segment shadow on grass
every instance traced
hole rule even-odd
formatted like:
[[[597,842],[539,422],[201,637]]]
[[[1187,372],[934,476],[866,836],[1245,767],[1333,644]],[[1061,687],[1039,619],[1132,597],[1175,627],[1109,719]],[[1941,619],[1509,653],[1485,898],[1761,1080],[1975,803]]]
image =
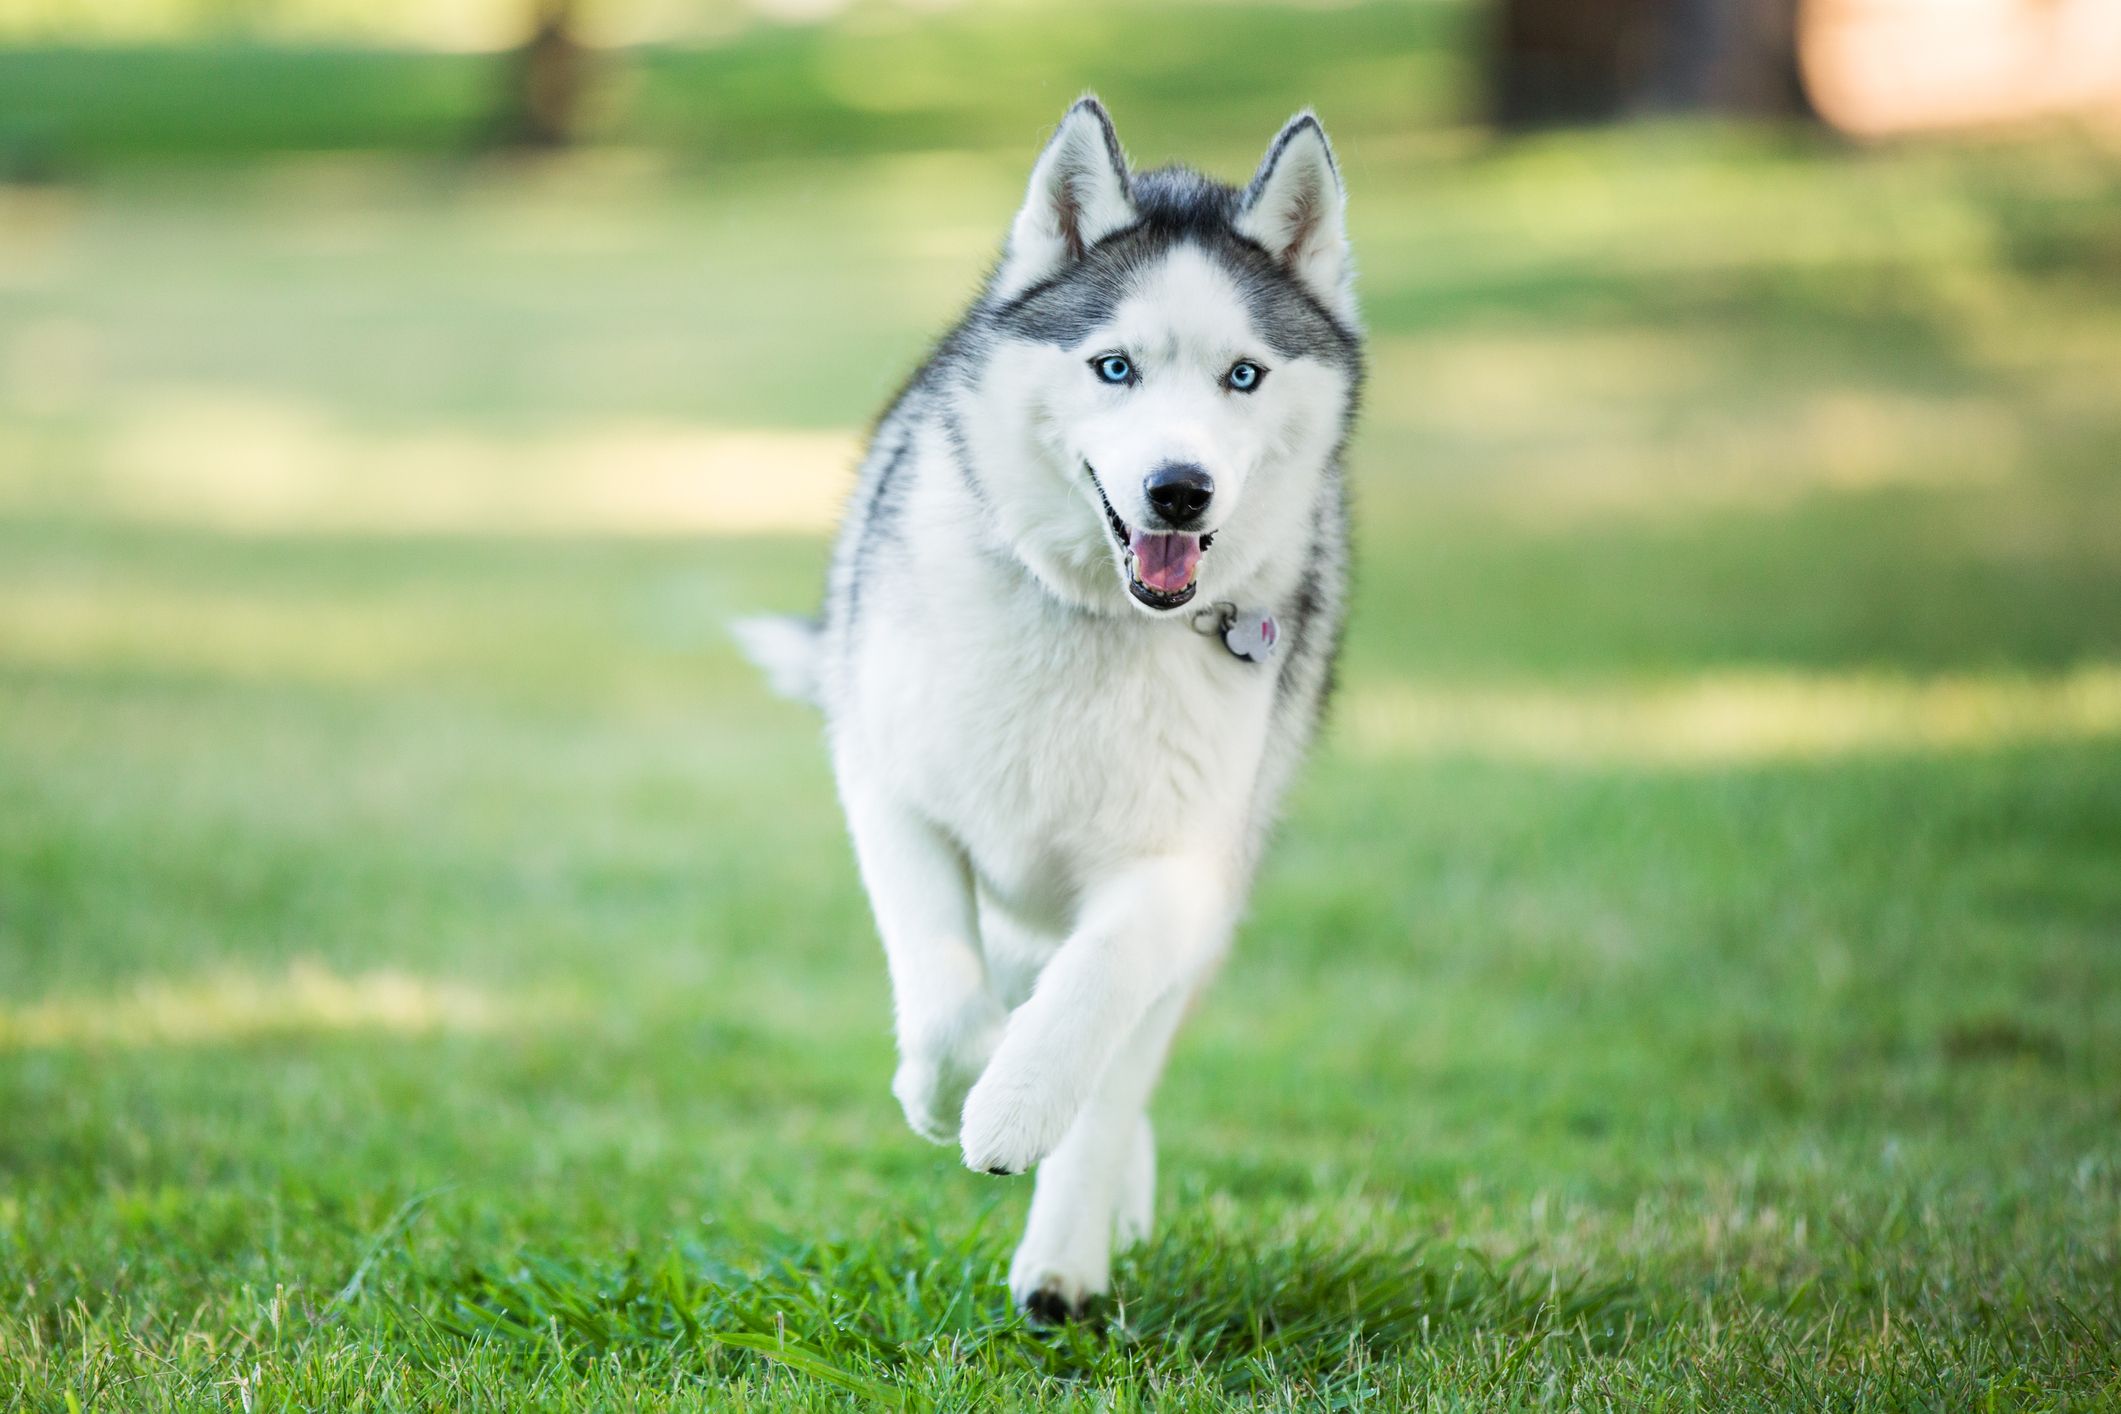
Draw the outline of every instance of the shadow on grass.
[[[830,1386],[892,1404],[925,1403],[964,1382],[1016,1374],[1092,1383],[1158,1374],[1201,1377],[1230,1394],[1333,1386],[1378,1360],[1430,1342],[1483,1340],[1514,1348],[1558,1337],[1593,1352],[1616,1351],[1641,1330],[1634,1283],[1562,1278],[1526,1254],[1502,1260],[1442,1242],[1384,1251],[1304,1234],[1261,1248],[1230,1244],[1201,1229],[1181,1230],[1121,1266],[1118,1297],[1084,1322],[1054,1331],[1031,1325],[1012,1310],[1003,1292],[1004,1261],[976,1229],[953,1243],[909,1226],[867,1241],[808,1242],[776,1234],[749,1235],[718,1251],[691,1249],[607,1265],[525,1257],[506,1270],[473,1269],[427,1291],[421,1320],[466,1341],[519,1346],[527,1360],[609,1361],[689,1367],[696,1376],[734,1380],[765,1373],[758,1362],[773,1362]]]
[[[1639,1324],[1633,1283],[1560,1275],[1526,1252],[1499,1259],[1471,1248],[1438,1241],[1384,1251],[1308,1234],[1257,1248],[1215,1239],[1206,1232],[1181,1231],[1123,1266],[1111,1333],[1162,1363],[1177,1361],[1225,1368],[1225,1384],[1233,1389],[1326,1375],[1361,1353],[1378,1357],[1416,1345],[1475,1333],[1512,1343],[1562,1333],[1595,1349],[1615,1349]]]

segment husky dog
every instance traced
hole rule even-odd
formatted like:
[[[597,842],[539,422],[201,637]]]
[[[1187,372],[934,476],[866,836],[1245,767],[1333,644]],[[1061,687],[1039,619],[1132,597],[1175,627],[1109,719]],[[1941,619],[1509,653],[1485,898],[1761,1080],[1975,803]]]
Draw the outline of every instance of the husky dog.
[[[1112,1253],[1148,1235],[1156,1164],[1146,1108],[1179,1021],[1228,945],[1277,807],[1317,725],[1341,634],[1348,552],[1340,460],[1362,376],[1340,174],[1323,129],[1308,111],[1287,123],[1242,191],[1179,167],[1131,173],[1105,108],[1087,97],[1070,109],[1041,154],[999,260],[981,294],[879,421],[835,549],[821,618],[746,620],[735,631],[780,691],[822,706],[843,807],[888,960],[901,1058],[892,1087],[912,1128],[986,1174],[1038,1172],[1028,1225],[1009,1272],[1012,1296],[1034,1319],[1061,1321],[1108,1289]]]

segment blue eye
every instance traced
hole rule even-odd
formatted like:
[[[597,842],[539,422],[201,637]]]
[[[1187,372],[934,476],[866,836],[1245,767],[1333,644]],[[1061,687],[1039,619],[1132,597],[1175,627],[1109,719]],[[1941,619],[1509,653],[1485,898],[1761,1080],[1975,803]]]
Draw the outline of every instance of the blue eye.
[[[1233,391],[1248,393],[1256,389],[1264,376],[1265,370],[1256,364],[1249,361],[1239,361],[1232,366],[1225,376],[1225,383]]]
[[[1134,381],[1134,373],[1130,360],[1120,355],[1112,354],[1099,357],[1093,361],[1093,366],[1101,380],[1113,384],[1125,384]]]

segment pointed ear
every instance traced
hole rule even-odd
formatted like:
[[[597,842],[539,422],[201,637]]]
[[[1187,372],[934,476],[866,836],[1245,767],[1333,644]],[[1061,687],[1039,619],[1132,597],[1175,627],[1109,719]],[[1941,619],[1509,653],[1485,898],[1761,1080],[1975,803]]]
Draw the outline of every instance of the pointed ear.
[[[1330,312],[1352,324],[1356,318],[1345,224],[1345,193],[1331,147],[1316,116],[1307,110],[1293,117],[1275,138],[1243,198],[1236,229],[1266,249],[1318,298]]]
[[[1015,219],[993,289],[995,297],[1007,299],[1079,259],[1099,240],[1135,220],[1125,159],[1109,116],[1095,97],[1084,97],[1069,110],[1043,152],[1033,172],[1023,207]]]

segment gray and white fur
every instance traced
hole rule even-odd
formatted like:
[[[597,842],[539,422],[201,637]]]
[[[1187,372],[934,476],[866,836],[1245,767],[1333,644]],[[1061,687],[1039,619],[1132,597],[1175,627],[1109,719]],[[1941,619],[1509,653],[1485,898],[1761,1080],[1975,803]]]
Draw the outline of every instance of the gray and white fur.
[[[1180,167],[1131,173],[1104,107],[1087,97],[1072,107],[1040,156],[1000,260],[982,292],[878,423],[837,542],[821,619],[747,620],[736,631],[778,689],[821,705],[843,804],[888,961],[901,1057],[893,1087],[912,1127],[983,1173],[1038,1171],[1028,1224],[1009,1273],[1013,1297],[1037,1318],[1063,1319],[1109,1289],[1112,1253],[1149,1234],[1156,1163],[1147,1107],[1177,1025],[1226,950],[1281,798],[1317,727],[1342,630],[1349,550],[1340,462],[1362,376],[1339,167],[1320,124],[1307,111],[1282,128],[1249,186],[1237,190]],[[1265,662],[1235,657],[1211,631],[1217,604],[1271,614],[1280,634]]]

